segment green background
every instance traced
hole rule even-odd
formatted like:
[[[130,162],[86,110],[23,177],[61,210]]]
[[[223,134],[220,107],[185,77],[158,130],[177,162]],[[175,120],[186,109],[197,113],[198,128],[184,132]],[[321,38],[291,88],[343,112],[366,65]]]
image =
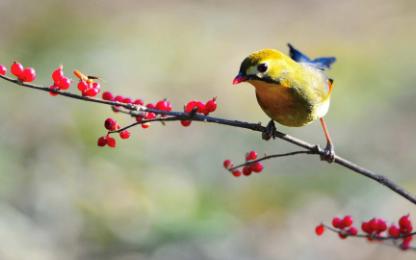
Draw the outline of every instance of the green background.
[[[332,232],[316,238],[313,227],[322,221],[329,222],[333,216],[351,214],[357,222],[379,215],[390,222],[409,212],[414,220],[416,207],[380,185],[339,166],[321,162],[314,156],[301,156],[267,161],[263,173],[247,178],[232,178],[222,167],[223,159],[240,162],[247,151],[254,149],[262,154],[292,151],[296,148],[280,140],[264,143],[258,133],[210,124],[194,123],[187,129],[178,123],[154,124],[148,129],[135,128],[129,141],[119,141],[116,149],[98,148],[95,140],[104,133],[103,120],[111,115],[125,125],[132,120],[120,114],[113,115],[108,107],[33,91],[2,81],[0,92],[0,259],[7,259],[248,259],[410,259],[414,259],[414,253],[351,238],[343,242]],[[102,89],[151,102],[167,97],[178,110],[190,99],[207,100],[217,95],[219,105],[215,116],[265,123],[268,119],[257,105],[252,87],[245,83],[235,87],[230,84],[243,58],[255,50],[268,47],[287,51],[287,41],[313,57],[334,55],[338,59],[329,75],[335,79],[331,108],[326,118],[338,154],[385,175],[416,194],[415,164],[416,146],[416,93],[415,82],[416,2],[408,1],[224,1],[43,1],[0,0],[0,64],[10,65],[13,59],[35,68],[39,74],[36,82],[49,87],[52,70],[63,63],[66,76],[75,68],[102,77]],[[319,122],[302,128],[279,127],[282,131],[314,143],[325,144]]]

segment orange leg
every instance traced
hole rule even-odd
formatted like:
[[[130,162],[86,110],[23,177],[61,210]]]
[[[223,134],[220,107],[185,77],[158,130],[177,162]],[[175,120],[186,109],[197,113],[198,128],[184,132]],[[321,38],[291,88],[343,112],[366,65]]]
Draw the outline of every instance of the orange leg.
[[[325,149],[325,151],[327,155],[323,159],[327,160],[329,162],[333,162],[334,160],[335,153],[334,150],[334,146],[332,141],[326,124],[323,118],[320,118],[320,122],[322,126],[327,142]]]

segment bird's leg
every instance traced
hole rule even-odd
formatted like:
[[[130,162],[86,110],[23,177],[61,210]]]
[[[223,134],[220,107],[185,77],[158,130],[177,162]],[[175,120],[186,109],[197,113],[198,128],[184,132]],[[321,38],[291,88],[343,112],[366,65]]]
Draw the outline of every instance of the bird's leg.
[[[276,137],[276,128],[275,124],[273,120],[270,120],[266,128],[265,132],[262,133],[262,136],[263,140],[270,140],[271,138],[275,139]]]
[[[324,150],[325,155],[321,155],[321,160],[324,160],[330,163],[334,162],[335,158],[335,155],[334,146],[329,133],[325,122],[323,118],[320,118],[320,122],[322,126],[327,142],[326,146]]]

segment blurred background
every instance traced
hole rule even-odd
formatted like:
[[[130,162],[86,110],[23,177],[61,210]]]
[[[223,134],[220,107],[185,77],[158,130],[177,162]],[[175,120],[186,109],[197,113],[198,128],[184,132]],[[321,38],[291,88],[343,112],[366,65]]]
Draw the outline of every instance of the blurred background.
[[[416,220],[416,207],[386,188],[341,167],[321,162],[315,157],[300,156],[265,162],[265,172],[248,178],[233,178],[222,167],[223,159],[240,162],[247,151],[254,149],[260,153],[274,153],[291,151],[297,148],[281,141],[263,142],[258,133],[215,125],[195,123],[187,129],[177,123],[155,124],[148,129],[136,128],[128,141],[119,141],[116,149],[96,147],[96,139],[104,133],[103,120],[113,115],[108,107],[23,89],[2,80],[0,101],[0,259],[113,259],[121,260],[144,259],[395,259],[414,259],[414,253],[357,239],[340,240],[335,234],[327,233],[318,238],[313,228],[322,221],[329,223],[333,216],[350,214],[358,221],[377,216],[393,222],[407,212]],[[254,50],[269,47],[286,51],[288,41],[312,57],[334,55],[338,60],[329,74],[336,82],[330,111],[327,120],[338,154],[385,175],[416,194],[415,158],[416,152],[416,92],[415,83],[416,2],[411,0],[335,1],[165,1],[109,1],[0,0],[0,63],[9,66],[14,59],[37,69],[37,83],[49,86],[51,71],[63,63],[68,76],[74,68],[103,78],[102,89],[151,102],[167,97],[178,110],[190,99],[207,100],[217,95],[219,106],[215,116],[265,123],[268,119],[257,105],[252,87],[245,83],[234,88],[231,83],[243,58]],[[323,146],[325,141],[319,124],[315,123],[303,128],[287,128],[280,126],[281,131]],[[117,114],[116,119],[127,125],[131,119]]]

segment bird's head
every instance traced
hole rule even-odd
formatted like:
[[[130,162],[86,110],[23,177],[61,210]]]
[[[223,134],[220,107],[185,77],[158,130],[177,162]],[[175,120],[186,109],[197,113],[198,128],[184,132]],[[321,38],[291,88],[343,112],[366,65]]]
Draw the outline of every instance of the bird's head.
[[[279,80],[293,68],[293,66],[296,66],[296,62],[295,62],[287,56],[279,51],[271,49],[262,49],[264,50],[257,51],[251,54],[245,58],[240,67],[238,75],[234,78],[233,83],[235,85],[246,81],[255,85],[256,81],[279,84]]]

